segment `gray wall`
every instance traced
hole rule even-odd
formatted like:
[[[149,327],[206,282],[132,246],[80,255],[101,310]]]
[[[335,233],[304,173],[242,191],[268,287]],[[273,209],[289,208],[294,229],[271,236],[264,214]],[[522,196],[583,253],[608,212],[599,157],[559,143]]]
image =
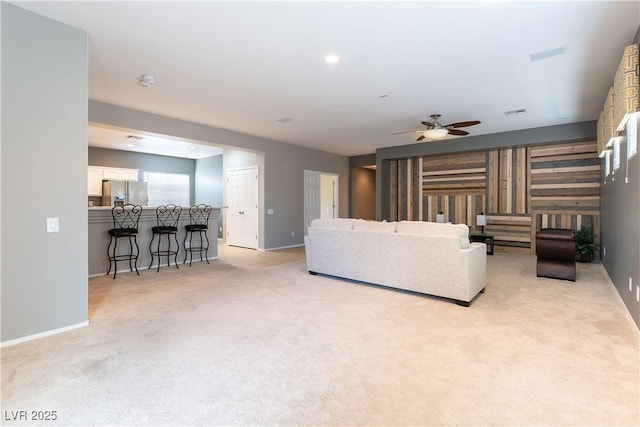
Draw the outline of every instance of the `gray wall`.
[[[609,178],[601,186],[601,257],[603,265],[635,322],[640,329],[640,304],[636,299],[637,286],[640,286],[640,157],[640,153],[627,160],[626,147],[626,141],[621,146],[621,169],[615,172],[615,180]],[[640,43],[640,27],[633,42]],[[629,278],[632,278],[632,289],[629,291]],[[628,183],[624,180],[628,176]],[[603,252],[606,247],[606,256]]]
[[[187,174],[190,176],[190,199],[192,204],[196,197],[196,160],[190,159],[124,151],[92,147],[88,148],[88,164],[92,166],[115,167],[139,169],[138,181],[143,181],[143,175],[144,171]]]
[[[223,154],[209,157],[196,160],[195,187],[195,204],[208,204],[215,207],[223,207],[224,184],[223,177]],[[219,238],[222,237],[223,211],[221,210],[218,220],[219,228],[215,233]]]
[[[1,263],[1,342],[6,342],[30,336],[86,324],[88,295],[87,258],[87,101],[88,97],[87,40],[85,32],[24,10],[8,3],[1,2],[1,80],[2,123],[1,138]],[[60,233],[46,233],[46,217],[59,217]]]
[[[184,138],[226,146],[223,156],[224,170],[242,165],[234,160],[233,152],[242,151],[253,152],[255,156],[262,158],[262,165],[258,164],[261,180],[260,209],[261,223],[261,248],[268,249],[303,244],[304,228],[303,182],[305,169],[340,174],[340,216],[348,216],[349,184],[349,161],[347,157],[217,128],[93,101],[89,101],[89,118],[91,122],[132,130],[145,131],[166,136]],[[272,208],[276,212],[272,215],[265,215],[266,208]],[[296,232],[294,238],[290,237],[292,230]]]
[[[639,154],[634,155],[627,164],[626,141],[621,146],[621,168],[616,171],[613,180],[609,176],[601,185],[601,250],[600,254],[603,265],[636,323],[640,329],[640,304],[636,299],[636,287],[640,285],[640,165]],[[629,277],[634,283],[629,291]],[[628,172],[628,183],[624,182]]]
[[[220,208],[223,204],[223,194],[224,190],[223,181],[223,154],[209,157],[196,160],[195,179],[195,204],[205,203]]]

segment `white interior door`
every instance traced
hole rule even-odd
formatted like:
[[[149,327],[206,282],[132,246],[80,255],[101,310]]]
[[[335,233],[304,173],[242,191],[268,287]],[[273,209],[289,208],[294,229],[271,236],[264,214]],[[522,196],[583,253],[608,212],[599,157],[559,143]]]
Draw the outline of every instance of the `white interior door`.
[[[307,230],[310,225],[312,220],[317,218],[321,218],[321,181],[319,172],[304,170],[304,234],[307,235]]]
[[[227,170],[227,190],[226,192],[228,205],[227,230],[227,244],[254,249],[258,249],[258,166],[252,166],[250,167]]]
[[[316,218],[334,218],[338,217],[338,175],[313,171],[304,170],[304,233],[307,234],[307,230],[310,225],[312,220]]]

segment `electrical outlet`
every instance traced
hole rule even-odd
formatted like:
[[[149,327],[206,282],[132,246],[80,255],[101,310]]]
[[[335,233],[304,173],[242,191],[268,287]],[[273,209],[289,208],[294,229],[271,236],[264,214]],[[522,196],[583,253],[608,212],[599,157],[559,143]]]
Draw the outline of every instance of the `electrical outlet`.
[[[637,302],[640,302],[640,286],[636,285],[636,298]]]
[[[291,237],[295,237],[295,231],[291,231]]]
[[[606,245],[604,248],[603,246],[603,256],[606,256],[606,251],[607,253],[606,249]]]
[[[57,217],[51,217],[47,218],[47,232],[51,233],[54,232],[59,232],[59,218]]]
[[[628,282],[629,293],[630,292],[632,292],[633,286],[633,282],[631,277],[629,277]]]

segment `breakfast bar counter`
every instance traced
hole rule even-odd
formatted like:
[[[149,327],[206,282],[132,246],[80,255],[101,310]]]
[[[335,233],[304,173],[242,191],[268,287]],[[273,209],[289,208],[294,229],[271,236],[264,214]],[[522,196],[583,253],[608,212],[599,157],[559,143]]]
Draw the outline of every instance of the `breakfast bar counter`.
[[[107,249],[109,242],[108,230],[113,228],[112,210],[111,206],[88,207],[88,271],[90,277],[105,275],[109,267],[109,262],[107,256]],[[151,228],[157,225],[156,212],[156,207],[143,207],[138,226],[137,242],[139,247],[138,270],[144,270],[148,268],[151,262],[151,257],[149,246],[152,236]],[[210,244],[208,252],[208,259],[216,259],[218,255],[217,247],[218,225],[220,214],[220,208],[214,207],[210,214],[207,234]],[[180,251],[178,255],[178,263],[181,268],[185,255],[183,244],[185,237],[185,225],[189,225],[189,207],[183,207],[182,213],[180,217],[177,237],[180,247]],[[123,262],[118,264],[119,272],[125,273],[129,271],[128,264]],[[193,253],[193,261],[199,261],[198,253]],[[172,258],[171,268],[175,268]],[[161,262],[166,263],[166,258]],[[188,267],[188,263],[184,266]]]

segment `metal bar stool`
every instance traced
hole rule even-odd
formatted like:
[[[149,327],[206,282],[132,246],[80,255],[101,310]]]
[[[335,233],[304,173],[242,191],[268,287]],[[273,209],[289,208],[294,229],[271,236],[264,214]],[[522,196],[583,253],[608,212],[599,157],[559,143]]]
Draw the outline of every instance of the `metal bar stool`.
[[[177,237],[178,225],[179,218],[183,207],[170,204],[168,205],[161,205],[156,208],[157,226],[152,227],[152,238],[149,244],[151,256],[151,261],[149,268],[153,265],[154,256],[158,256],[157,272],[159,272],[161,259],[162,255],[167,257],[167,265],[170,266],[170,256],[174,254],[174,261],[176,268],[179,268],[177,262],[177,255],[180,249]],[[162,236],[166,236],[166,249],[161,249]],[[156,236],[158,236],[156,251],[153,250],[153,242]],[[172,249],[171,235],[174,238],[176,246],[175,250]]]
[[[184,227],[186,232],[183,246],[185,249],[185,257],[183,263],[186,263],[187,255],[189,255],[190,267],[192,264],[193,252],[199,252],[201,262],[203,259],[202,255],[204,251],[204,261],[205,259],[208,265],[209,263],[208,258],[209,240],[207,235],[208,233],[208,225],[209,217],[213,206],[202,204],[195,206],[191,206],[189,209],[190,223]],[[199,235],[194,247],[193,240],[194,234]],[[187,246],[187,240],[188,239],[189,243]]]
[[[117,271],[117,261],[128,261],[131,273],[134,267],[137,274],[139,275],[137,267],[137,261],[139,253],[139,247],[137,243],[138,224],[142,211],[142,207],[138,205],[128,204],[121,206],[112,207],[113,228],[108,230],[110,238],[107,250],[107,254],[109,262],[108,276],[113,265],[114,273],[113,279],[115,279]],[[129,244],[129,252],[125,254],[118,254],[117,249],[118,239],[127,237]],[[136,249],[134,254],[133,247],[134,243]]]

